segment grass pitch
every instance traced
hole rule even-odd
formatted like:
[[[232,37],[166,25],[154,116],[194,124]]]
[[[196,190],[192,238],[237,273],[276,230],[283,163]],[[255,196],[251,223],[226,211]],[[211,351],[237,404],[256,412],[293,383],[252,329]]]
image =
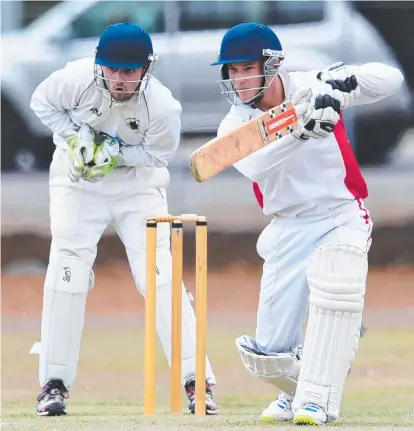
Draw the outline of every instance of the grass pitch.
[[[234,338],[246,331],[240,324],[240,330],[217,328],[209,329],[208,351],[218,382],[215,393],[220,409],[220,415],[216,417],[197,418],[187,414],[185,400],[183,395],[183,416],[175,417],[169,415],[169,377],[167,364],[160,347],[158,348],[157,403],[156,417],[143,417],[143,331],[85,331],[77,379],[68,401],[68,417],[46,418],[36,417],[34,410],[39,389],[37,381],[37,357],[27,354],[37,335],[29,333],[3,333],[2,338],[2,430],[27,431],[71,430],[116,431],[145,430],[151,431],[212,429],[217,430],[233,429],[266,430],[273,428],[284,430],[298,428],[291,425],[273,425],[260,422],[260,412],[277,395],[275,388],[250,377],[242,366],[234,345]],[[384,330],[370,328],[363,339],[346,388],[340,421],[330,427],[340,430],[372,429],[377,430],[414,430],[414,329]]]

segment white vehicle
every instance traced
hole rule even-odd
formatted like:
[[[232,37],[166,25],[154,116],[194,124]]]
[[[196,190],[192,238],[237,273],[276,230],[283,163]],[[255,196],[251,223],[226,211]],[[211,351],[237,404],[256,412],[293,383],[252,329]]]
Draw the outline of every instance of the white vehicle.
[[[2,169],[28,170],[48,167],[53,149],[52,140],[43,140],[51,133],[35,117],[29,106],[30,98],[36,86],[52,72],[64,66],[67,62],[83,56],[93,56],[98,39],[105,28],[113,22],[130,21],[145,27],[151,34],[159,59],[155,66],[155,76],[171,89],[183,106],[183,133],[215,133],[220,120],[229,109],[229,105],[220,94],[218,70],[209,65],[216,59],[221,39],[227,29],[243,21],[259,21],[271,26],[281,39],[286,55],[283,67],[289,71],[317,69],[338,61],[354,64],[378,61],[399,67],[392,53],[378,33],[347,1],[194,1],[100,1],[96,0],[68,1],[59,3],[25,28],[2,36],[1,100],[2,104]],[[344,113],[349,137],[355,149],[358,160],[362,163],[381,162],[398,141],[399,134],[406,129],[411,113],[411,96],[405,85],[396,95],[372,106],[364,106],[361,110],[357,108]]]

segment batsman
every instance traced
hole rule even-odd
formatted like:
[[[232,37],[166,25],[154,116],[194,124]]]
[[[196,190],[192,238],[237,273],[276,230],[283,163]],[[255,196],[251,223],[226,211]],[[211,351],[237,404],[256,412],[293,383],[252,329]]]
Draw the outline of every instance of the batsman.
[[[222,40],[218,60],[212,64],[220,66],[222,92],[233,105],[219,126],[218,137],[224,136],[289,99],[297,106],[299,129],[264,147],[235,163],[234,167],[252,181],[255,194],[264,214],[273,217],[257,239],[257,252],[264,261],[261,281],[255,338],[243,335],[236,342],[243,364],[254,377],[273,384],[282,392],[261,414],[265,421],[292,421],[296,424],[320,425],[336,421],[339,416],[345,381],[358,349],[368,268],[368,253],[371,243],[372,220],[363,202],[368,195],[367,187],[346,135],[341,111],[357,105],[374,103],[396,93],[402,84],[404,75],[397,69],[380,63],[369,63],[356,66],[337,63],[320,70],[289,72],[283,70],[284,53],[278,36],[267,25],[252,22],[239,24],[227,31]],[[304,342],[302,332],[307,312],[308,318]],[[363,145],[375,145],[374,141]]]
[[[168,164],[179,144],[181,127],[181,106],[168,89],[152,75],[156,58],[149,34],[141,27],[126,22],[109,26],[101,36],[94,57],[76,60],[53,73],[40,84],[32,96],[31,107],[39,119],[52,130],[56,147],[50,167],[49,184],[51,231],[52,239],[49,262],[44,286],[39,367],[39,379],[42,390],[38,398],[37,414],[45,416],[66,414],[65,401],[74,383],[77,371],[87,295],[94,286],[93,266],[97,251],[97,244],[108,225],[112,224],[124,245],[138,291],[145,297],[146,275],[146,217],[169,215],[166,191],[170,180]],[[171,272],[170,231],[168,224],[161,224],[158,230],[156,251],[157,269],[156,283],[157,293],[157,332],[167,358],[171,365]],[[189,411],[195,413],[196,327],[194,311],[183,285],[182,319],[182,385],[187,394]],[[217,414],[217,408],[211,388],[215,383],[215,377],[207,358],[206,381],[206,414]],[[114,285],[114,296],[118,288]]]

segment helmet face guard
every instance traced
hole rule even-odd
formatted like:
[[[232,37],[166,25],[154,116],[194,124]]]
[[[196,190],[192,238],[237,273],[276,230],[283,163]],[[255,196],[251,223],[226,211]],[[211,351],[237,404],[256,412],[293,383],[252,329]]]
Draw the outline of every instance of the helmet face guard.
[[[106,98],[114,102],[114,98],[109,89],[111,84],[115,82],[119,83],[119,90],[115,93],[123,93],[126,95],[121,100],[128,100],[135,95],[140,96],[146,88],[151,77],[155,63],[158,57],[153,51],[152,42],[150,36],[145,29],[134,24],[126,23],[120,23],[109,26],[102,35],[96,50],[94,69],[94,78],[96,86]],[[124,69],[128,70],[143,69],[142,77],[138,80],[130,81],[116,81],[110,78],[106,77],[103,71],[103,67],[107,67],[113,69]],[[126,90],[126,84],[134,83],[133,90]]]
[[[238,105],[241,104],[252,105],[259,102],[262,98],[265,90],[271,85],[284,59],[284,55],[283,51],[278,51],[267,49],[263,49],[262,56],[264,57],[261,59],[263,74],[249,77],[237,78],[229,79],[228,64],[223,64],[220,70],[222,79],[217,81],[221,89],[221,94],[225,95],[230,104]],[[236,82],[242,80],[246,81],[255,78],[262,78],[262,84],[256,87],[252,87],[242,90],[236,90],[237,87]],[[239,96],[240,92],[256,90],[257,94],[246,101],[242,101]]]
[[[125,87],[116,93],[122,93],[126,95],[126,97],[121,99],[125,101],[130,99],[137,94],[139,100],[147,87],[149,81],[150,81],[155,63],[158,58],[156,54],[151,54],[148,58],[148,62],[142,68],[143,70],[141,80],[126,81],[122,81],[123,84],[135,83],[135,90],[131,91],[127,91]],[[117,103],[121,103],[115,100],[110,90],[109,84],[120,81],[105,77],[102,67],[102,65],[95,63],[94,68],[94,78],[95,84],[100,91],[104,98]],[[109,67],[115,68],[112,66],[106,66]]]
[[[221,94],[226,95],[228,101],[233,104],[243,104],[252,105],[258,103],[262,100],[265,91],[272,83],[285,57],[279,39],[270,27],[260,23],[251,22],[238,24],[227,31],[222,40],[218,60],[212,64],[212,66],[221,65],[221,80],[217,81],[221,88]],[[254,61],[260,62],[262,69],[261,74],[257,75],[253,77],[230,79],[228,68],[230,64],[234,64]],[[237,90],[236,82],[241,79],[246,80],[254,78],[262,78],[262,82],[259,86],[256,84],[249,88],[244,90]],[[238,92],[249,91],[255,90],[257,93],[248,100],[243,102],[240,98]]]

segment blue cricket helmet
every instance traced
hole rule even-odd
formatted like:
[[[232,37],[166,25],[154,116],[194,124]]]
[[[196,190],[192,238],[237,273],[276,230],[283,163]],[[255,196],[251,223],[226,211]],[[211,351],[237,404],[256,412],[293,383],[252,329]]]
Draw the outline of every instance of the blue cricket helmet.
[[[271,28],[263,24],[254,22],[249,22],[236,25],[227,31],[222,40],[218,61],[211,64],[212,66],[219,65],[225,65],[231,63],[254,61],[263,59],[263,50],[282,51],[282,46],[277,36]]]
[[[153,55],[153,48],[150,36],[146,30],[139,26],[131,23],[119,23],[110,26],[105,30],[100,39],[96,51],[95,63],[99,65],[113,68],[128,69],[135,69],[147,66],[150,61],[150,56]]]

